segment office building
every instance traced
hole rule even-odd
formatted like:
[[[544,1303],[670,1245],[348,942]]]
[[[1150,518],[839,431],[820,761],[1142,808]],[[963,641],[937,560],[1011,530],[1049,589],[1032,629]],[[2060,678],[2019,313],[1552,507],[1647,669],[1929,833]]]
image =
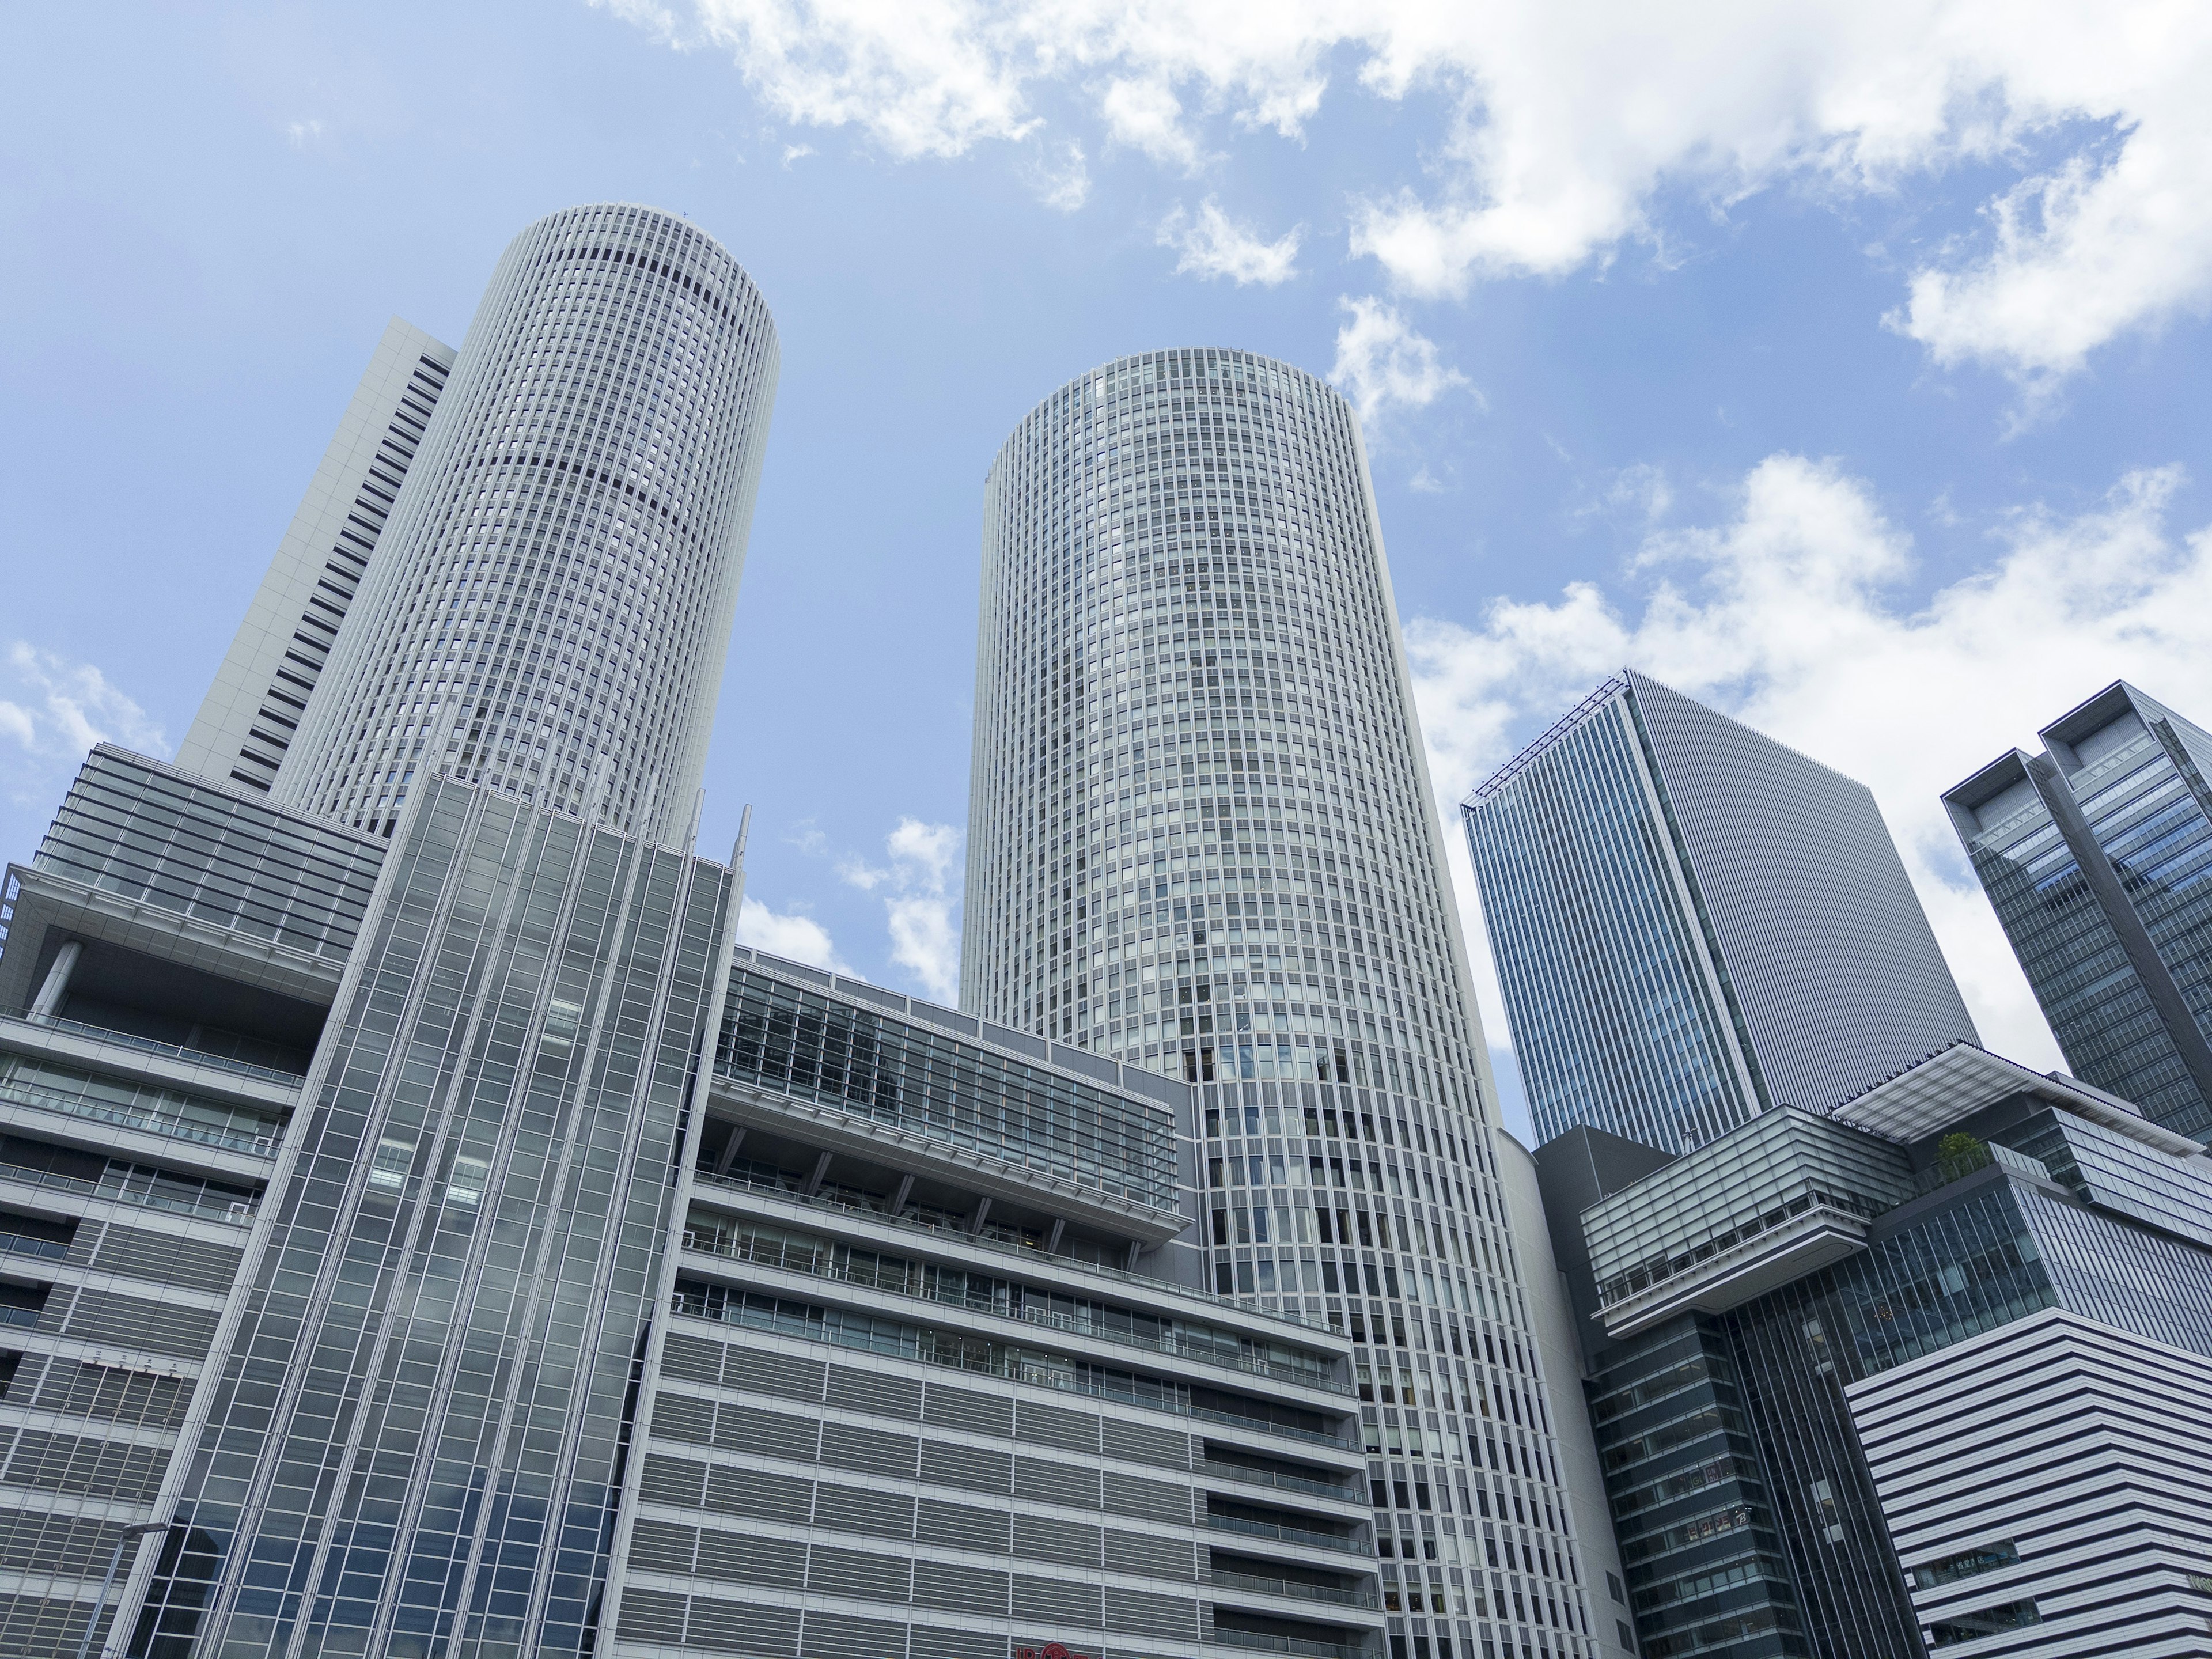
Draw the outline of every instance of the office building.
[[[1653,1153],[1580,1128],[1539,1152],[1555,1241],[1584,1263],[1577,1296],[1597,1324],[1590,1401],[1646,1653],[1911,1659],[1956,1646],[1978,1655],[2200,1655],[2206,1651],[2212,1553],[2195,1521],[2212,1496],[2212,1168],[2197,1146],[2100,1090],[2029,1070],[1962,1042],[1822,1114],[1780,1107],[1654,1170]]]
[[[1190,1246],[1191,1093],[1181,1084],[732,945],[732,872],[449,779],[430,779],[392,842],[308,819],[106,746],[94,752],[32,866],[15,868],[0,990],[26,1012],[0,1018],[1,1305],[0,1648],[73,1655],[126,1528],[179,1522],[125,1577],[115,1645],[141,1655],[303,1651],[940,1656],[1042,1648],[1191,1657],[1236,1648],[1346,1659],[1379,1653],[1382,1610],[1347,1342],[1212,1297]]]
[[[347,614],[366,575],[452,369],[454,349],[396,317],[388,325],[175,757],[185,770],[266,793],[282,766]]]
[[[32,864],[8,868],[0,1011],[0,1651],[142,1656],[757,1656],[760,1659],[965,1659],[1063,1649],[1097,1659],[1203,1659],[1226,1650],[1382,1659],[1389,1616],[1490,1610],[1484,1576],[1411,1548],[1379,1570],[1352,1345],[1328,1326],[1216,1297],[1204,1251],[1196,1097],[1180,1079],[735,947],[741,872],[695,855],[685,827],[735,580],[775,351],[758,297],[720,248],[668,215],[610,206],[555,215],[518,239],[462,349],[276,781],[215,776],[225,737],[191,769],[96,748]],[[262,662],[251,641],[225,667],[248,694]]]
[[[1559,1458],[1558,1416],[1528,1304],[1554,1287],[1528,1282],[1500,1170],[1497,1119],[1356,416],[1334,391],[1299,370],[1243,351],[1184,349],[1121,357],[1060,387],[1022,420],[988,473],[962,983],[969,1012],[1114,1062],[1176,1078],[1197,1091],[1210,1285],[1240,1304],[1352,1339],[1391,1639],[1396,1659],[1617,1653],[1617,1629],[1595,1601],[1612,1563],[1603,1517],[1578,1513]]]
[[[2042,732],[2042,754],[2008,753],[1944,795],[1954,823],[2072,1071],[2093,1084],[2137,1103],[2160,1123],[2203,1140],[2212,1137],[2212,889],[2202,878],[2212,862],[2212,736],[2124,683],[2115,683]]]
[[[527,228],[502,254],[272,787],[272,799],[304,812],[389,835],[418,775],[438,769],[534,804],[585,813],[662,844],[682,839],[696,810],[778,371],[776,334],[757,289],[725,250],[683,217],[629,205],[598,205],[556,211]]]
[[[1972,1024],[1870,793],[1863,786],[1636,672],[1628,670],[1607,683],[1470,795],[1462,813],[1529,1109],[1542,1142],[1583,1125],[1671,1152],[1701,1146],[1778,1104],[1821,1111],[1953,1042],[1974,1039]]]

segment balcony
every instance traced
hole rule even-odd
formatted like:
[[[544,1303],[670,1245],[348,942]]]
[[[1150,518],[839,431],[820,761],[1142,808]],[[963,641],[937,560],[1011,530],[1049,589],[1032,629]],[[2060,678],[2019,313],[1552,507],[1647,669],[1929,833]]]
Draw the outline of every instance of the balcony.
[[[134,1166],[110,1163],[106,1175],[96,1181],[0,1161],[0,1182],[13,1182],[96,1201],[131,1204],[201,1220],[239,1227],[250,1226],[256,1206],[251,1195],[219,1188],[192,1193],[191,1182],[170,1182],[171,1191],[157,1190],[154,1183],[164,1178],[157,1172]]]
[[[181,1117],[132,1109],[42,1085],[31,1085],[11,1080],[0,1083],[0,1101],[257,1157],[273,1157],[278,1139],[276,1131],[257,1134],[192,1122]]]
[[[1371,1589],[1346,1589],[1220,1569],[1212,1570],[1207,1581],[1218,1588],[1310,1601],[1319,1603],[1372,1611],[1379,1607],[1378,1599]]]
[[[1097,1341],[1267,1377],[1283,1378],[1336,1394],[1349,1393],[1346,1387],[1311,1367],[1285,1367],[1261,1357],[1224,1351],[1223,1346],[1170,1328],[1153,1339],[1134,1331],[1114,1329],[1088,1320],[1057,1315],[1048,1308],[1024,1306],[1017,1313],[960,1295],[937,1292],[942,1281],[917,1272],[886,1272],[886,1263],[898,1261],[870,1255],[858,1264],[830,1248],[802,1249],[769,1240],[722,1238],[688,1227],[682,1240],[686,1251],[822,1278],[885,1293],[1003,1317],[1080,1338],[1086,1346]]]
[[[1278,1522],[1261,1522],[1210,1513],[1204,1517],[1204,1525],[1209,1528],[1265,1540],[1364,1556],[1370,1554],[1369,1547],[1360,1540]]]
[[[809,1207],[838,1211],[878,1224],[927,1233],[957,1243],[963,1250],[985,1250],[1014,1261],[1064,1267],[1127,1285],[1150,1298],[1169,1293],[1190,1302],[1217,1305],[1209,1293],[1194,1291],[1158,1278],[1078,1257],[1051,1255],[1039,1244],[1025,1241],[1016,1230],[991,1224],[972,1231],[964,1218],[927,1212],[913,1203],[895,1213],[887,1197],[827,1184],[810,1194],[799,1176],[780,1171],[775,1180],[733,1170],[721,1175],[695,1166],[691,1176],[702,1197],[711,1204],[717,1188],[754,1194]],[[1247,1364],[1222,1357],[1218,1352],[1189,1355],[1338,1395],[1350,1395],[1352,1389],[1322,1365],[1285,1365],[1263,1361]],[[1286,1323],[1279,1315],[1259,1315],[1269,1323]]]
[[[1201,1460],[1194,1467],[1201,1478],[1223,1479],[1316,1496],[1339,1502],[1365,1506],[1366,1497],[1343,1484],[1209,1460]]]
[[[1322,1642],[1308,1638],[1217,1627],[1206,1639],[1213,1644],[1251,1650],[1298,1656],[1303,1659],[1365,1659],[1369,1650],[1364,1646]]]
[[[0,1018],[197,1065],[210,1066],[296,1091],[304,1080],[304,1074],[269,1067],[198,1049],[147,1038],[106,1027],[21,1009],[0,1009]]]

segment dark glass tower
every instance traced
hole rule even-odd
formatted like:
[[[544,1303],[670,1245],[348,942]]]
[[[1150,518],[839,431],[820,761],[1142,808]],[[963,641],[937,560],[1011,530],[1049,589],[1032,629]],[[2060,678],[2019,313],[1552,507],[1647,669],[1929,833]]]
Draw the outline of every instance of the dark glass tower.
[[[1974,1039],[1974,1029],[1870,792],[1853,781],[1631,670],[1606,684],[1468,799],[1463,814],[1519,1061],[1540,1139],[1583,1124],[1674,1152],[1702,1144],[1776,1103],[1822,1110],[1953,1042]]]
[[[2082,1079],[2139,1103],[2157,1121],[2179,1132],[2209,1139],[2212,1133],[2212,737],[2122,681],[2107,688],[2042,732],[2044,754],[2008,753],[1944,795],[1954,823],[2070,1067]]]

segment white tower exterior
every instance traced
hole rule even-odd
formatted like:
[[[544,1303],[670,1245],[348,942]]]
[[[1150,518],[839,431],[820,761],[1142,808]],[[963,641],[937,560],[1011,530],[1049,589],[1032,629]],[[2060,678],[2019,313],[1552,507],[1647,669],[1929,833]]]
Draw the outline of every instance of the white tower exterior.
[[[1077,379],[1038,405],[1004,446],[988,476],[962,994],[973,1013],[1198,1083],[1210,1267],[1216,1289],[1259,1310],[1348,1330],[1357,1342],[1378,1538],[1398,1654],[1497,1652],[1616,1653],[1573,1534],[1607,1519],[1571,1511],[1503,1193],[1493,1096],[1356,416],[1336,392],[1304,372],[1248,353],[1195,349],[1128,356]]]
[[[280,803],[388,836],[418,774],[434,769],[665,843],[684,835],[700,787],[769,419],[779,356],[774,325],[752,282],[718,242],[680,217],[643,206],[600,204],[556,212],[526,228],[506,250],[475,316],[370,566],[271,793]]]
[[[283,763],[428,427],[455,356],[453,349],[400,319],[392,319],[176,756],[176,764],[214,781],[267,792]]]

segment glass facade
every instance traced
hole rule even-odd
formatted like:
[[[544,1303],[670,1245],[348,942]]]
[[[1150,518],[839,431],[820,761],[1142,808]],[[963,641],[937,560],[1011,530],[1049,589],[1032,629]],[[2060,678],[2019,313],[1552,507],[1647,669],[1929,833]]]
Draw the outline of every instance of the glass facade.
[[[1464,815],[1488,930],[1511,1019],[1516,1055],[1542,1140],[1583,1123],[1672,1152],[1710,1141],[1759,1109],[1753,1057],[1739,1038],[1735,1017],[1641,753],[1624,679],[1601,688],[1603,701],[1507,781],[1488,784]]]
[[[732,972],[715,1060],[716,1079],[773,1092],[799,1095],[1001,1160],[1044,1171],[1164,1212],[1177,1203],[1171,1113],[1147,1110],[1118,1093],[994,1052],[979,1044],[800,988],[739,964]]]
[[[1810,1652],[1725,1334],[1713,1321],[1687,1314],[1607,1351],[1586,1385],[1626,1575],[1646,1659],[1696,1654],[1722,1659],[1797,1658]]]
[[[1993,1161],[1900,1210],[1868,1249],[1724,1316],[1725,1328],[1809,1632],[1821,1659],[1910,1659],[1922,1650],[1917,1621],[1866,1463],[1846,1390],[1852,1384],[2051,1308],[2198,1353],[2212,1353],[2212,1253],[2070,1201]],[[2005,1136],[2020,1146],[2057,1141],[2056,1114],[2039,1114]]]
[[[106,744],[94,749],[58,811],[33,864],[35,869],[106,893],[337,963],[350,953],[384,856],[384,848],[335,825],[319,824],[207,787],[195,777]]]
[[[1358,1344],[1370,1482],[1401,1659],[1472,1659],[1484,1649],[1583,1655],[1593,1645],[1589,1605],[1491,1146],[1482,1054],[1356,415],[1334,389],[1297,368],[1243,351],[1189,349],[1122,357],[1060,387],[1018,425],[987,477],[962,1006],[997,1023],[1188,1081],[1199,1091],[1210,1283],[1255,1309],[1346,1333]],[[1489,1577],[1480,1620],[1422,1571]]]
[[[708,1030],[730,890],[728,872],[460,785],[430,784],[392,856],[397,863],[308,1083],[307,1121],[272,1181],[273,1220],[241,1270],[242,1306],[212,1355],[167,1500],[184,1529],[170,1535],[131,1638],[131,1653],[164,1659],[198,1654],[580,1654],[592,1641],[637,1361],[672,1217],[672,1159]]]
[[[1957,1040],[1974,1041],[1974,1029],[1870,793],[1854,781],[1631,670],[1611,680],[1470,796],[1462,814],[1532,1114],[1544,1141],[1582,1123],[1674,1152],[1701,1146],[1774,1104],[1821,1112]]]
[[[1577,1292],[1616,1340],[1591,1354],[1592,1419],[1647,1655],[1790,1651],[1826,1659],[1918,1659],[1936,1623],[1969,1628],[1985,1587],[1945,1588],[2027,1562],[2040,1574],[2042,1619],[2103,1616],[2073,1594],[2124,1556],[2086,1549],[2083,1527],[2150,1537],[2163,1523],[2101,1507],[2112,1484],[2138,1480],[2149,1508],[2190,1501],[2167,1487],[2173,1453],[2138,1401],[2117,1407],[2125,1432],[2083,1431],[2115,1387],[2150,1390],[2144,1369],[2212,1376],[2193,1356],[2212,1353],[2212,1180],[2161,1131],[2080,1115],[2065,1103],[2082,1098],[2021,1070],[2013,1080],[1937,1058],[1890,1081],[1920,1138],[1907,1143],[1789,1110],[1766,1113],[1711,1146],[1609,1186],[1589,1206],[1571,1146],[1551,1163],[1554,1194],[1576,1209],[1591,1279]],[[1795,1206],[1743,1218],[1803,1191],[1851,1212],[1844,1243],[1799,1258],[1785,1225]],[[1735,1477],[1724,1504],[1669,1509],[1680,1488],[1652,1484],[1678,1462]],[[1757,1582],[1772,1627],[1747,1648],[1748,1628],[1713,1617],[1722,1585]],[[2008,1533],[1983,1534],[1960,1491],[2001,1501]],[[2023,1440],[2015,1450],[1983,1396],[2021,1413]],[[1645,1279],[1677,1287],[1656,1310],[1634,1304]],[[1993,1578],[1993,1604],[2027,1580]],[[2158,1574],[2134,1554],[2122,1577]],[[1954,1439],[1968,1474],[1947,1474]],[[2085,1512],[2069,1494],[2095,1492],[2099,1506]]]
[[[2154,1120],[2181,1133],[2212,1139],[2212,794],[2203,769],[2212,758],[2212,737],[2123,684],[2111,689],[2046,732],[2047,755],[2007,757],[1945,796],[1956,828],[2072,1071],[2084,1079],[2141,1105]]]

